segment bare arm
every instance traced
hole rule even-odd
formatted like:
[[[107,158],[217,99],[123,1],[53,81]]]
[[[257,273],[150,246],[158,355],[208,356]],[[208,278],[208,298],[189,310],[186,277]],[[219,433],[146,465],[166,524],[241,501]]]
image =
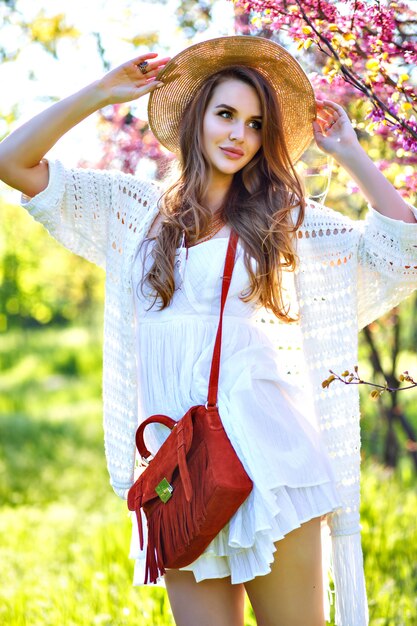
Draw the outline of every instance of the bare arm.
[[[146,53],[119,66],[103,77],[53,105],[18,128],[0,143],[0,179],[31,198],[48,186],[48,164],[42,160],[44,156],[64,134],[92,113],[107,105],[134,100],[152,91],[161,84],[155,77],[170,58],[156,59],[157,53]],[[147,74],[142,74],[137,65],[144,60],[148,60]]]
[[[334,102],[327,100],[317,100],[318,108],[318,121],[312,123],[317,144],[324,152],[331,154],[353,179],[358,185],[364,197],[373,208],[384,216],[409,223],[417,223],[411,208],[403,199],[399,193],[372,161],[361,146],[349,119],[343,107]]]

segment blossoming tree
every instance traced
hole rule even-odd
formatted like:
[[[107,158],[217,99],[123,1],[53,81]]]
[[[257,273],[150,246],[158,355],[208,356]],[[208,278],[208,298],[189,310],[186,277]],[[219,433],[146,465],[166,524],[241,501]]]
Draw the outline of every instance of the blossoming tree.
[[[237,15],[236,24],[238,32],[276,38],[302,56],[303,65],[311,63],[310,79],[318,96],[336,100],[348,110],[362,140],[366,142],[377,166],[389,176],[402,194],[411,200],[417,191],[417,119],[416,71],[417,51],[417,12],[404,2],[391,2],[348,0],[341,2],[326,0],[233,0]],[[387,427],[384,445],[384,460],[388,466],[396,466],[401,448],[395,426],[399,425],[406,437],[404,446],[417,468],[417,451],[416,434],[396,391],[396,370],[401,349],[414,338],[404,338],[406,327],[405,320],[413,317],[415,302],[395,309],[384,318],[384,324],[375,322],[364,329],[363,338],[374,373],[384,384],[380,385],[373,384],[372,396],[377,399],[386,390],[391,391],[379,407]],[[336,378],[347,384],[362,382],[357,375],[346,372],[347,376],[333,374],[323,382],[324,388]],[[407,372],[398,379],[414,382]],[[408,384],[406,388],[414,388],[415,384]]]
[[[378,135],[390,147],[388,159],[384,153],[377,163],[381,170],[391,169],[395,184],[404,196],[410,197],[417,192],[417,173],[414,166],[417,162],[417,69],[417,11],[407,2],[382,2],[378,0],[346,0],[342,2],[326,0],[233,0],[236,8],[250,17],[249,21],[239,21],[240,32],[277,37],[303,53],[303,62],[307,62],[310,54],[314,70],[309,75],[317,93],[335,99],[343,105],[355,104],[349,107],[351,114],[364,115],[365,121],[352,119],[362,131],[372,136]]]

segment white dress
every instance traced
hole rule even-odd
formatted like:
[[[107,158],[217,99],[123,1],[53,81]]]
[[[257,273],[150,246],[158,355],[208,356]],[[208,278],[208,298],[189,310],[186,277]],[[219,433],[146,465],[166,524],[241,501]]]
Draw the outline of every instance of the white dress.
[[[249,286],[249,277],[243,262],[243,247],[238,243],[232,279],[224,311],[218,401],[219,412],[225,429],[254,486],[248,498],[198,559],[183,569],[193,571],[196,581],[231,576],[231,583],[240,583],[268,573],[274,558],[275,542],[310,519],[331,512],[342,506],[334,485],[334,476],[313,415],[310,397],[300,393],[297,377],[288,377],[288,364],[282,362],[268,335],[268,325],[255,324],[254,319],[267,312],[252,302],[244,304],[238,295]],[[219,320],[221,286],[228,238],[212,238],[188,249],[188,260],[184,248],[177,248],[175,268],[176,291],[169,307],[159,312],[159,301],[150,309],[153,299],[148,296],[150,285],[145,282],[142,293],[139,285],[143,269],[147,272],[153,262],[151,255],[154,241],[147,241],[137,253],[132,274],[132,286],[135,303],[138,379],[138,408],[140,421],[156,413],[163,413],[177,420],[192,406],[206,403],[213,348]],[[145,542],[143,552],[139,546],[136,518],[132,515],[133,528],[130,555],[135,560],[134,585],[143,585],[146,556],[146,519],[142,512]],[[146,427],[145,438],[148,449],[154,454],[170,432],[166,427],[158,424]],[[295,324],[281,326],[286,332],[294,332]],[[161,576],[156,584],[165,585]]]

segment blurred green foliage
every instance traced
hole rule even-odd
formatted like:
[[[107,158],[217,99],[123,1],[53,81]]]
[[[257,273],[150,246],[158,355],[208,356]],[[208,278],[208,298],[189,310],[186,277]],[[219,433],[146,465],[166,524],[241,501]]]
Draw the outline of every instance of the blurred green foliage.
[[[3,375],[0,381],[0,491],[0,564],[2,575],[0,590],[0,623],[9,626],[42,626],[53,624],[68,626],[173,626],[174,622],[165,589],[132,586],[133,562],[128,556],[131,530],[126,504],[115,496],[109,485],[104,453],[101,420],[101,323],[89,326],[51,327],[9,331],[0,344],[0,364]],[[417,622],[417,541],[415,477],[409,459],[403,458],[395,470],[387,470],[370,458],[366,452],[362,463],[361,506],[362,537],[371,626],[414,626]],[[256,626],[252,611],[247,601],[244,626]]]
[[[10,328],[43,325],[48,323],[63,324],[76,320],[90,322],[103,303],[104,275],[103,271],[68,251],[50,237],[42,226],[37,223],[21,208],[6,204],[0,200],[0,209],[2,217],[0,232],[0,332]]]

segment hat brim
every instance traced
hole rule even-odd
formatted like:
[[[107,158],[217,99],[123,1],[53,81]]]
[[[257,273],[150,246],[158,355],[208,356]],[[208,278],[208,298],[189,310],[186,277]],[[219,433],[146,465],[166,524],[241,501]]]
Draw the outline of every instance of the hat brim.
[[[316,104],[313,88],[305,72],[293,56],[283,46],[262,37],[239,35],[212,39],[192,45],[173,57],[158,75],[158,79],[164,82],[164,87],[155,90],[150,94],[148,106],[148,118],[151,130],[160,143],[173,153],[179,153],[179,127],[183,112],[207,77],[221,69],[234,65],[241,65],[255,68],[271,83],[276,92],[282,115],[287,146],[292,162],[296,162],[307,148],[313,137],[312,121],[316,118]]]

